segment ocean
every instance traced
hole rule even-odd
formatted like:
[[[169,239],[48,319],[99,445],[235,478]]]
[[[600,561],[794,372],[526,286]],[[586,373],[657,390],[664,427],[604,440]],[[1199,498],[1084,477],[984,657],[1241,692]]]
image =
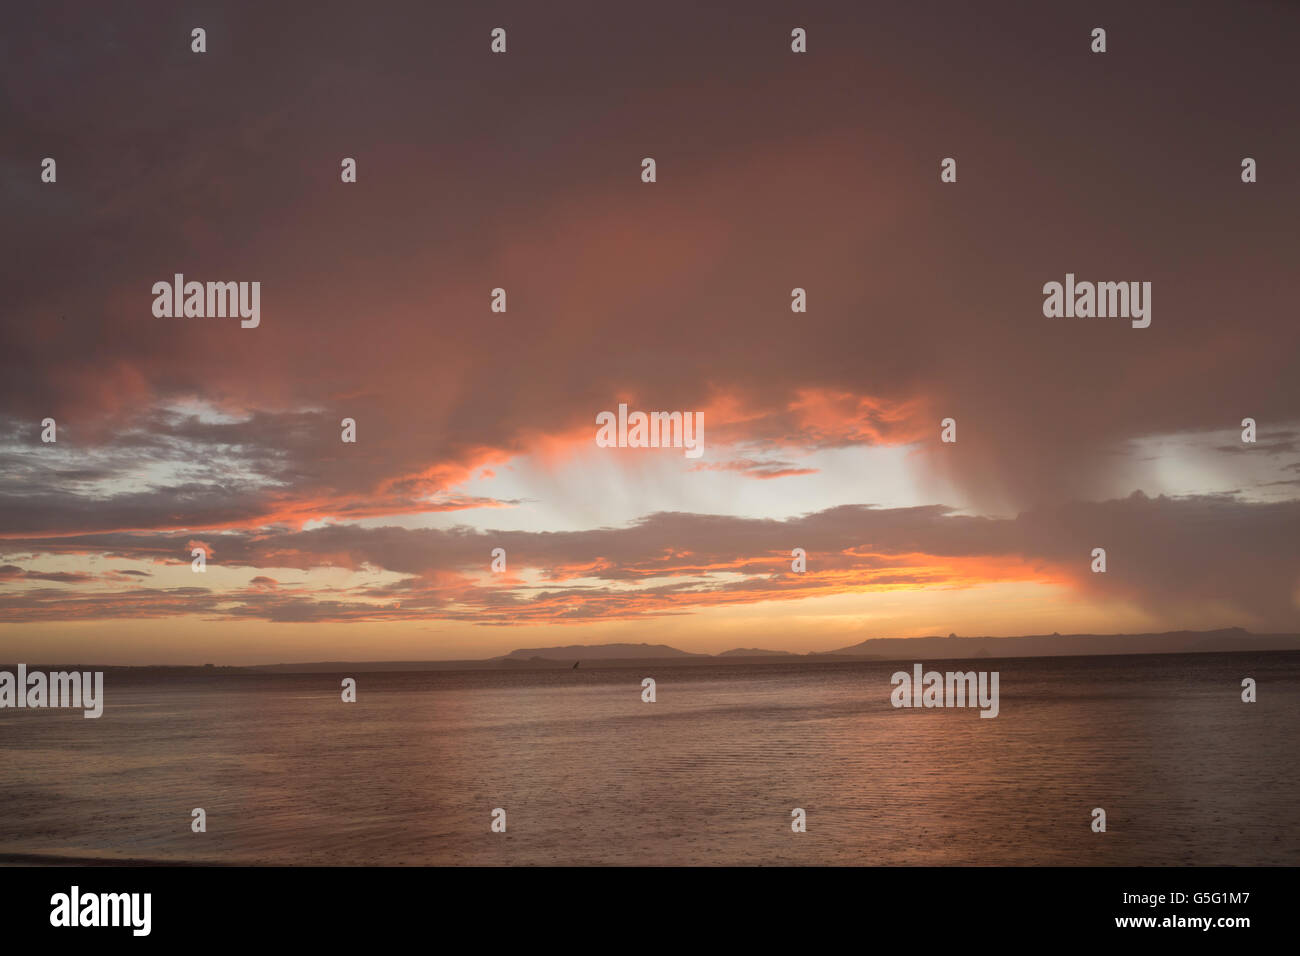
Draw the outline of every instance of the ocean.
[[[80,710],[0,709],[0,861],[316,865],[1300,865],[1300,652],[924,661],[926,669],[999,671],[1000,715],[986,720],[976,708],[894,708],[890,676],[914,662],[786,662],[547,669],[313,673],[107,671],[102,718],[84,719]],[[1258,703],[1241,702],[1242,678],[1257,680]],[[357,679],[357,702],[341,702],[343,677]],[[206,833],[191,832],[192,809],[206,811]],[[656,702],[642,702],[642,678],[656,680]],[[791,832],[793,809],[806,813],[806,833]],[[1092,832],[1092,811],[1105,810],[1107,832]],[[505,810],[506,832],[492,832],[492,812]]]

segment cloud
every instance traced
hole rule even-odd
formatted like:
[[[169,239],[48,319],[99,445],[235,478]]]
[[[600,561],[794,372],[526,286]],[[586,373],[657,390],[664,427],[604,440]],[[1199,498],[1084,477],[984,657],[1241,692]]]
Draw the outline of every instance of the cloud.
[[[866,59],[841,46],[774,60],[761,17],[741,19],[719,11],[693,12],[692,32],[727,37],[730,69],[719,74],[715,46],[641,23],[600,17],[607,43],[577,43],[566,26],[535,15],[527,27],[536,50],[549,38],[571,54],[536,77],[553,94],[503,103],[470,44],[451,44],[437,68],[484,80],[460,88],[457,110],[396,142],[390,123],[422,107],[419,83],[392,84],[384,69],[321,59],[300,43],[232,67],[219,43],[204,61],[223,77],[201,81],[173,37],[172,18],[142,14],[116,24],[111,34],[37,11],[11,23],[3,71],[41,93],[7,128],[11,143],[49,140],[70,156],[95,154],[96,176],[63,176],[56,191],[7,154],[12,167],[12,210],[0,245],[9,292],[0,409],[31,430],[47,414],[82,452],[144,444],[138,412],[198,398],[241,419],[228,426],[172,426],[196,448],[202,480],[168,486],[183,512],[204,527],[246,519],[259,509],[287,521],[315,507],[339,510],[344,520],[412,503],[359,499],[391,487],[398,498],[429,496],[562,435],[590,438],[590,419],[622,395],[643,407],[708,409],[711,440],[804,449],[931,440],[942,417],[956,417],[957,449],[930,449],[917,460],[965,489],[984,510],[1013,511],[1098,494],[1112,452],[1128,440],[1235,423],[1248,413],[1262,423],[1294,422],[1300,388],[1289,360],[1300,344],[1285,275],[1293,204],[1243,202],[1241,189],[1218,190],[1219,173],[1166,160],[1245,127],[1270,130],[1265,146],[1287,156],[1300,145],[1295,125],[1275,123],[1269,98],[1255,95],[1276,78],[1263,52],[1192,82],[1204,109],[1197,116],[1169,120],[1159,137],[1135,135],[1116,164],[1044,134],[1041,104],[1076,92],[959,71],[967,55],[966,26],[927,24],[925,50],[910,45]],[[253,277],[264,283],[263,323],[256,331],[204,320],[156,320],[149,312],[151,283],[181,271],[196,278]],[[1098,320],[1048,320],[1041,315],[1042,283],[1071,272],[1154,281],[1153,326],[1147,331]],[[1245,27],[1212,8],[1159,29],[1148,71],[1175,66],[1179,50],[1227,40]],[[1059,15],[1044,12],[984,40],[993,44],[965,66],[987,62],[1045,63],[1025,37],[1059,33]],[[1093,89],[1095,115],[1130,118],[1112,129],[1144,132],[1122,72]],[[242,10],[226,28],[268,39],[291,36],[297,24],[276,9]],[[336,176],[336,128],[369,145],[355,191]],[[852,123],[849,91],[903,82],[870,124]],[[18,530],[96,520],[65,497],[48,500]],[[418,36],[470,28],[468,17],[409,10],[403,33]],[[327,10],[315,22],[319,43],[354,43],[352,18]],[[159,62],[167,83],[143,76],[119,50],[142,45],[170,52]],[[960,140],[969,170],[954,187],[937,183],[937,161]],[[44,33],[63,37],[58,70],[13,38]],[[224,461],[284,482],[279,498],[233,475],[213,476]],[[643,188],[634,174],[648,143],[660,142],[662,182]],[[674,84],[646,86],[661,42],[676,50]],[[1143,110],[1182,117],[1170,91],[1144,87]],[[826,33],[861,34],[861,11],[827,12]],[[430,67],[416,46],[391,47],[389,69]],[[1185,195],[1200,196],[1211,231],[1187,229]],[[358,445],[344,449],[336,424],[349,415],[360,427]],[[809,312],[792,315],[788,293],[796,284],[809,290]],[[1275,29],[1252,34],[1286,36],[1295,14],[1270,9]],[[488,290],[504,284],[510,312],[488,312]],[[1142,209],[1124,231],[1101,209]],[[756,83],[741,100],[729,94],[736,70]],[[769,102],[800,104],[796,117],[775,122]],[[82,228],[68,230],[51,209],[74,209]],[[150,102],[123,124],[121,102]],[[894,28],[909,36],[916,24],[898,12]],[[307,72],[311,85],[266,81]],[[204,115],[204,135],[177,133]],[[143,513],[115,527],[153,526]],[[905,82],[918,74],[937,78],[934,87]],[[168,141],[164,158],[141,144]]]
[[[541,532],[341,526],[225,535],[218,546],[225,569],[295,568],[305,572],[324,567],[402,576],[391,584],[351,588],[300,586],[287,595],[264,573],[223,596],[200,588],[98,593],[67,602],[66,593],[37,590],[0,596],[0,616],[7,620],[64,619],[95,611],[105,616],[187,612],[278,620],[395,620],[420,616],[498,624],[616,619],[681,614],[708,607],[904,588],[966,588],[1011,581],[1060,585],[1099,601],[1134,605],[1159,615],[1203,607],[1283,630],[1294,621],[1300,562],[1294,543],[1300,530],[1300,503],[1247,503],[1229,497],[1151,498],[1138,494],[1128,498],[1034,510],[1006,519],[962,515],[940,506],[891,509],[852,504],[786,520],[659,512],[625,527],[572,532]],[[140,560],[182,553],[175,535],[104,535],[43,541],[51,553],[95,553]],[[492,548],[505,547],[512,575],[504,581],[486,572]],[[1104,575],[1089,570],[1093,547],[1106,548],[1109,568]],[[792,573],[790,551],[797,546],[807,551],[807,572]],[[400,614],[386,605],[400,598]]]
[[[676,19],[520,10],[516,29],[531,40],[491,64],[472,43],[447,42],[430,58],[429,38],[473,35],[476,14],[419,6],[374,14],[360,28],[385,45],[382,63],[319,55],[356,44],[357,20],[342,7],[317,11],[310,45],[297,42],[301,18],[271,3],[235,8],[217,23],[200,71],[164,4],[99,22],[38,4],[16,11],[0,39],[0,79],[31,94],[15,105],[0,151],[7,228],[0,233],[5,320],[0,326],[0,545],[12,563],[0,579],[0,622],[203,614],[222,619],[371,621],[424,615],[495,623],[678,615],[706,607],[910,587],[969,587],[992,580],[1051,581],[1103,606],[1122,601],[1167,616],[1194,608],[1279,625],[1294,619],[1300,329],[1294,318],[1294,195],[1285,166],[1245,189],[1230,168],[1193,160],[1208,142],[1249,142],[1262,156],[1300,153],[1300,126],[1278,122],[1271,90],[1284,89],[1298,13],[1275,4],[1244,18],[1210,3],[1178,19],[1134,13],[1128,28],[1142,62],[1117,58],[1081,99],[1075,80],[1088,52],[1040,41],[1070,34],[1069,17],[1044,6],[970,42],[972,20],[857,7],[822,11],[810,57],[781,56],[768,17],[706,7]],[[664,480],[674,507],[627,525],[561,532],[367,527],[473,511],[481,529],[498,510],[545,502],[579,524],[585,490],[546,483],[592,446],[595,413],[624,400],[636,408],[703,411],[707,457]],[[1041,286],[1069,271],[1087,279],[1152,281],[1153,325],[1043,318]],[[152,316],[151,285],[174,275],[262,282],[262,325]],[[870,509],[872,476],[834,462],[833,450],[906,445],[918,509]],[[193,541],[209,542],[217,567],[247,570],[247,583],[208,589],[162,587]],[[1142,443],[1230,430],[1246,415],[1259,421],[1260,445],[1245,450],[1221,438],[1212,465]],[[345,587],[267,585],[279,569],[380,569],[404,579]],[[91,555],[159,564],[148,588],[87,570]],[[842,506],[792,518],[804,487],[840,480]],[[1062,114],[1125,145],[1109,152],[1057,135]],[[620,487],[628,515],[649,511],[646,474],[629,467]],[[409,124],[451,75],[457,96],[435,123]],[[60,158],[58,187],[38,182],[31,143]],[[1205,492],[1211,477],[1240,496],[1161,497],[1169,484]],[[356,188],[337,182],[340,152],[362,152]],[[1185,71],[1185,50],[1224,50],[1213,70]],[[488,551],[508,548],[510,576],[485,577]],[[647,187],[635,175],[644,154],[656,155],[661,180]],[[939,184],[937,161],[957,151],[959,183]],[[882,90],[869,123],[860,122],[861,90]],[[1106,546],[1111,570],[1090,575],[1086,555]],[[809,572],[787,572],[793,546],[809,549]],[[507,288],[509,312],[489,312],[490,289]],[[808,313],[790,312],[792,287],[808,290]],[[863,58],[858,38],[898,37]],[[957,419],[957,444],[937,441],[945,417]],[[534,483],[496,496],[501,485],[528,470]],[[39,440],[44,417],[58,420],[58,443]],[[342,418],[357,421],[357,443],[339,441]],[[157,50],[151,71],[122,50]],[[1147,75],[1177,75],[1182,85],[1143,83]]]

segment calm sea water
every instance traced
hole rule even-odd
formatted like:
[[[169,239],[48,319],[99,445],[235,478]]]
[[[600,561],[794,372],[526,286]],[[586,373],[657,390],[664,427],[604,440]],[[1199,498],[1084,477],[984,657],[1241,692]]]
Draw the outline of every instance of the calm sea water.
[[[687,666],[664,664],[642,669],[359,673],[357,704],[340,702],[340,674],[155,676],[108,673],[104,717],[86,721],[78,711],[0,710],[0,861],[85,860],[292,864],[847,864],[851,865],[1300,864],[1300,653],[1274,653],[935,662],[935,670],[997,669],[1001,675],[1001,715],[981,720],[976,709],[893,709],[889,675],[911,664],[870,662]],[[1258,680],[1259,702],[1240,702],[1240,680]],[[657,703],[640,701],[643,676],[657,679]],[[1108,833],[1090,832],[1091,810],[1107,810]],[[191,810],[207,810],[207,834],[190,832]],[[491,810],[507,810],[507,833],[490,833]],[[808,832],[791,833],[793,807],[807,810]]]

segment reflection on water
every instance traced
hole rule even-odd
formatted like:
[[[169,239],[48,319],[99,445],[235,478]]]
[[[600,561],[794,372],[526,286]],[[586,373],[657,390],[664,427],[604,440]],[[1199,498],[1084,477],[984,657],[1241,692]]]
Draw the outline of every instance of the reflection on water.
[[[109,671],[104,717],[85,721],[79,711],[0,710],[0,859],[47,857],[289,864],[1300,864],[1300,653],[972,661],[960,668],[1001,671],[1001,716],[982,720],[975,709],[893,709],[889,675],[911,663],[786,663],[605,669],[357,674],[358,703],[340,703],[340,675],[195,675],[182,679]],[[1259,682],[1259,703],[1239,701],[1243,676]],[[791,833],[790,810],[807,810],[808,833]],[[190,810],[205,808],[209,832],[192,834]],[[488,831],[494,807],[507,810],[507,833]],[[1108,833],[1090,832],[1091,809],[1107,811]],[[640,680],[657,679],[657,702],[642,703]]]

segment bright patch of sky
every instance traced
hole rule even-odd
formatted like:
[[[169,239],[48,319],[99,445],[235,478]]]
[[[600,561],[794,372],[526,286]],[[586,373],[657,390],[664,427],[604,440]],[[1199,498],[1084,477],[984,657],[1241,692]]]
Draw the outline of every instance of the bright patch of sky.
[[[848,503],[866,503],[891,508],[935,503],[919,496],[910,446],[860,447],[820,450],[810,454],[766,452],[763,460],[778,460],[799,469],[816,469],[815,473],[760,479],[730,470],[695,470],[698,464],[755,458],[739,450],[719,449],[716,457],[688,460],[679,449],[591,449],[558,463],[541,463],[525,455],[494,469],[494,475],[475,479],[455,490],[466,495],[523,500],[517,507],[480,509],[369,519],[360,523],[369,526],[397,525],[410,528],[465,526],[483,530],[560,531],[622,526],[654,512],[683,512],[783,519]],[[947,503],[961,502],[962,495],[952,487]]]
[[[1148,437],[1130,442],[1124,455],[1116,460],[1114,482],[1118,496],[1139,489],[1149,496],[1171,496],[1233,494],[1245,502],[1273,502],[1300,497],[1300,456],[1294,446],[1297,433],[1294,425],[1280,437],[1271,438],[1266,431],[1259,434],[1257,443],[1242,443],[1240,429]]]
[[[688,460],[677,449],[590,449],[557,463],[542,463],[524,455],[454,490],[464,495],[521,500],[518,506],[395,516],[364,520],[366,526],[396,525],[409,528],[465,526],[481,530],[558,531],[623,526],[649,514],[662,511],[783,519],[846,504],[868,504],[889,509],[942,504],[961,514],[978,513],[961,487],[922,469],[915,445],[826,449],[803,455],[796,450],[768,451],[761,457],[740,449],[710,448],[703,459]],[[1278,501],[1300,496],[1300,463],[1292,446],[1297,433],[1294,426],[1256,444],[1241,443],[1240,429],[1156,436],[1131,441],[1112,457],[1110,481],[1098,487],[1094,500],[1126,497],[1137,489],[1152,497],[1233,493],[1248,501]],[[759,479],[740,471],[698,469],[698,465],[757,458],[778,461],[798,469],[815,469],[815,473]]]

